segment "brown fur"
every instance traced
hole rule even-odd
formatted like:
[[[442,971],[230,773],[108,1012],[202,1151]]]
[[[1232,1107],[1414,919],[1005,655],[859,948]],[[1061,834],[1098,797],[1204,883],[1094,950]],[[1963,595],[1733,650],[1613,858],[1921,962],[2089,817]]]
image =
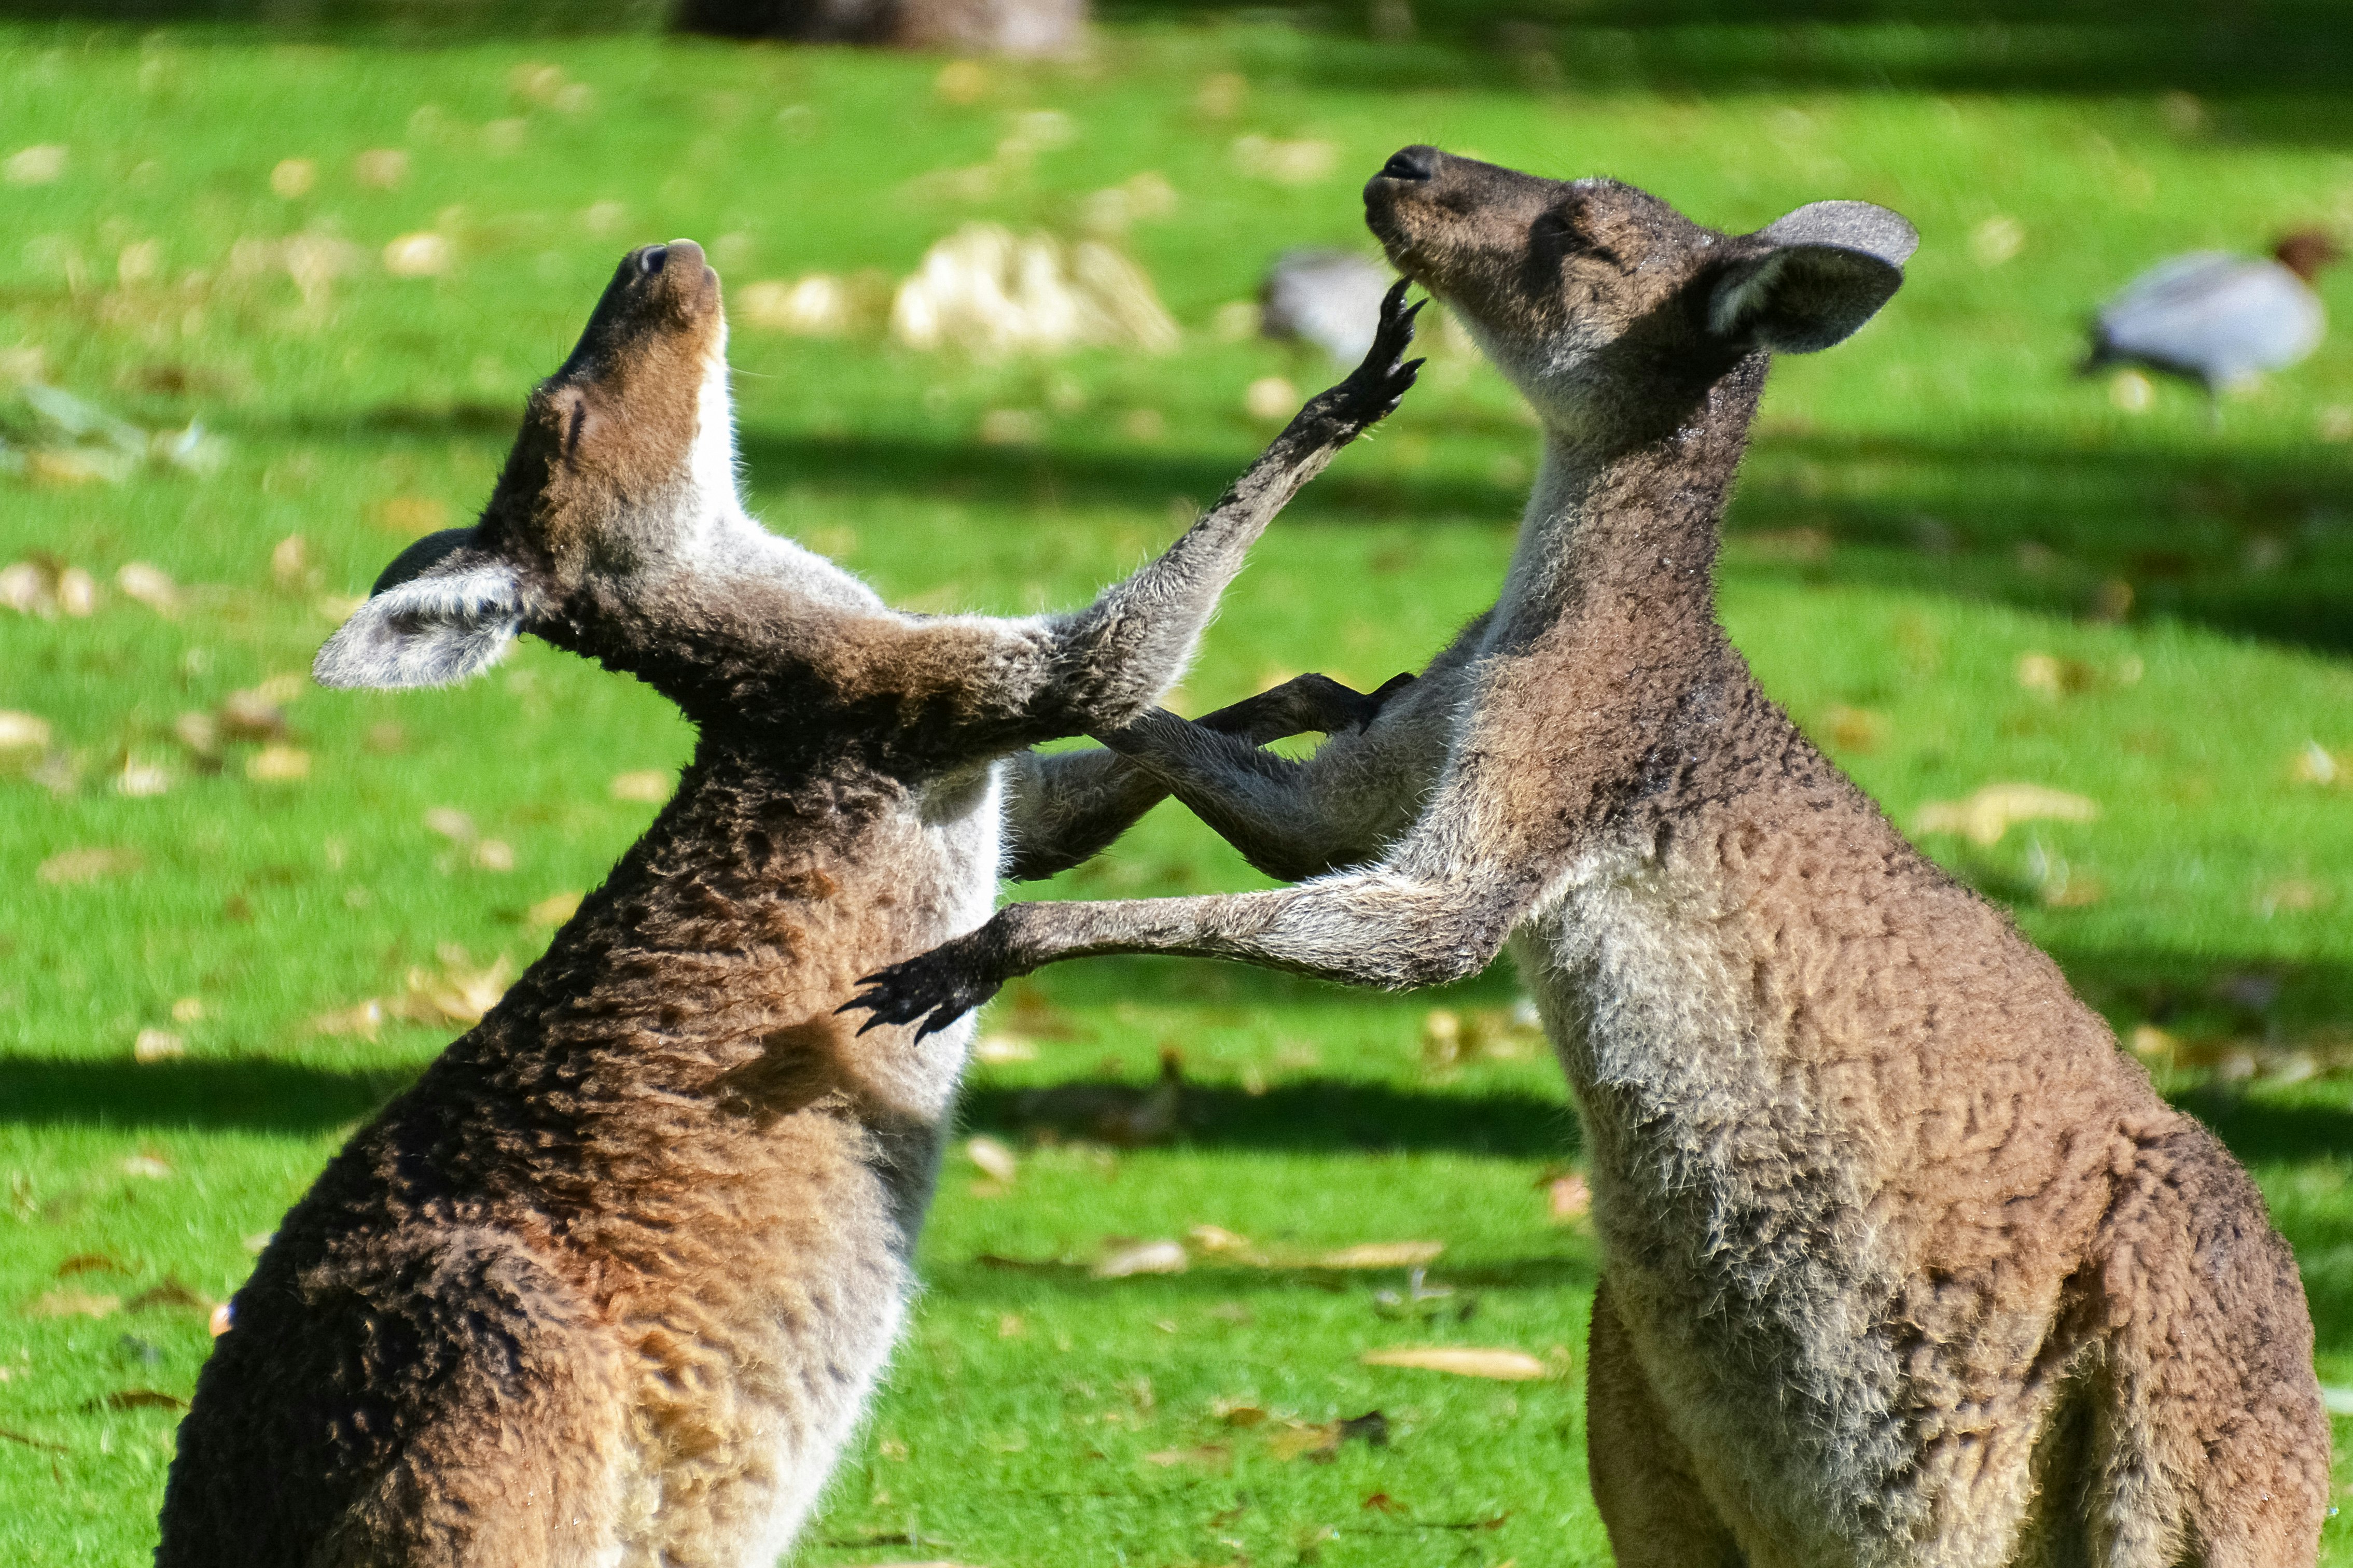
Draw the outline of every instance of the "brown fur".
[[[978,923],[997,887],[1000,758],[1042,739],[1128,721],[1173,679],[1248,544],[1295,489],[1404,391],[1409,315],[1393,302],[1377,362],[1314,403],[1224,499],[1163,556],[1072,616],[1012,621],[898,616],[848,574],[752,524],[736,500],[717,279],[686,241],[625,260],[571,360],[541,388],[482,521],[411,547],[319,657],[326,684],[401,686],[462,679],[523,630],[652,683],[694,721],[699,737],[675,798],[505,997],[338,1153],[265,1249],[199,1382],[165,1491],[160,1568],[772,1567],[815,1500],[894,1342],[967,1041],[857,1034],[835,1013],[860,972]],[[1308,681],[1228,715],[1247,734],[1346,704]],[[1063,780],[1065,816],[1094,831],[1123,806]],[[1041,857],[1059,852],[1049,820],[1029,830]]]
[[[1751,237],[1702,229],[1648,195],[1606,179],[1560,183],[1410,148],[1366,188],[1368,219],[1399,266],[1456,308],[1545,423],[1546,460],[1500,603],[1369,727],[1299,768],[1222,761],[1221,742],[1149,720],[1113,737],[1195,805],[1208,801],[1262,865],[1293,858],[1360,868],[1275,892],[1124,904],[1015,905],[980,932],[880,975],[866,999],[884,1019],[939,1019],[1039,963],[1092,952],[1164,952],[1233,957],[1368,984],[1423,984],[1473,973],[1509,938],[1577,1096],[1588,1138],[1605,1273],[1593,1329],[1590,1450],[1597,1497],[1623,1563],[2282,1568],[2313,1562],[2328,1486],[2328,1445],[2296,1268],[2246,1176],[2206,1131],[2165,1104],[2061,974],[2004,917],[1918,854],[1764,694],[1715,619],[1712,573],[1723,506],[1773,351],[1828,347],[1892,294],[1910,231],[1877,208],[1817,204]]]

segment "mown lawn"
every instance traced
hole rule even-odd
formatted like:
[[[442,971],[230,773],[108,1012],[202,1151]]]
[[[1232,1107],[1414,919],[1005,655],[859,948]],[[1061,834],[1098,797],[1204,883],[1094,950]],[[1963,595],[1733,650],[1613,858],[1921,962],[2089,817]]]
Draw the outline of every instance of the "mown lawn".
[[[1217,328],[1284,245],[1362,244],[1355,187],[1400,142],[1423,139],[1539,171],[1616,173],[1729,227],[1834,195],[1897,205],[1925,235],[1906,290],[1856,342],[1777,370],[1725,551],[1725,615],[1768,686],[1902,821],[2001,782],[2071,791],[2100,813],[1923,842],[1999,899],[2254,1168],[2306,1268],[2326,1381],[2353,1382],[2353,360],[2338,343],[2208,424],[2193,395],[2166,386],[2137,414],[2071,370],[2086,307],[2155,256],[2316,221],[2353,229],[2353,110],[2293,72],[2169,95],[2145,37],[2114,81],[2039,73],[1975,34],[1861,25],[1793,55],[1692,23],[1655,37],[1430,31],[1411,44],[1147,8],[1077,62],[942,74],[942,60],[699,45],[647,35],[550,38],[0,26],[0,560],[94,581],[92,614],[0,614],[0,708],[50,727],[0,765],[0,1559],[26,1564],[129,1563],[145,1553],[176,1415],[206,1347],[206,1313],[341,1137],[460,1027],[448,1019],[544,943],[551,901],[591,885],[655,808],[618,776],[674,769],[689,736],[649,694],[536,646],[469,689],[396,697],[305,692],[298,678],[344,604],[407,539],[479,504],[531,377],[554,366],[624,247],[681,234],[705,240],[732,287],[818,270],[895,277],[969,217],[1074,233],[1087,195],[1153,172],[1176,199],[1124,236],[1187,334],[1178,352],[991,363],[737,327],[749,481],[765,517],[923,608],[1072,604],[1167,539],[1271,431],[1243,408],[1255,379],[1320,384],[1326,366]],[[1055,969],[997,1005],[965,1118],[1019,1158],[1010,1184],[954,1160],[923,1250],[929,1288],[888,1390],[800,1554],[818,1563],[1603,1563],[1608,1555],[1582,1479],[1581,1342],[1595,1260],[1588,1231],[1549,1209],[1577,1142],[1556,1070],[1514,1028],[1507,967],[1445,996],[1377,997],[1207,964],[1105,961]],[[1270,532],[1182,696],[1197,710],[1311,668],[1367,685],[1419,663],[1494,592],[1534,451],[1514,397],[1443,333],[1421,389]],[[1048,892],[1132,896],[1251,885],[1238,859],[1173,807]],[[26,385],[58,388],[145,432],[204,426],[212,471],[106,456],[103,432],[69,441]],[[1525,1352],[1548,1373],[1514,1384],[1363,1364],[1366,1350],[1438,1342]],[[1327,1268],[1340,1247],[1442,1243],[1416,1302],[1404,1268]],[[1185,1273],[1097,1279],[1103,1258],[1145,1240],[1187,1240]],[[383,247],[420,232],[448,242],[438,274],[389,276]],[[1644,49],[1705,63],[1725,68],[1643,87]],[[121,585],[133,562],[179,584],[164,609]],[[1385,1446],[1317,1428],[1380,1410]],[[1180,1063],[1182,1094],[1151,1097],[1164,1051]],[[1480,1049],[1450,1061],[1440,1006]],[[1236,142],[1323,144],[1271,163]]]

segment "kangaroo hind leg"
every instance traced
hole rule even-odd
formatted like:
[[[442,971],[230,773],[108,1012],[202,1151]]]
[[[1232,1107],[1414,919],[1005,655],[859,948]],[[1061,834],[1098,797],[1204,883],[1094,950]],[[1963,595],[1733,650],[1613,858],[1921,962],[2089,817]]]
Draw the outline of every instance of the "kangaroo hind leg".
[[[1745,1568],[1743,1553],[1700,1487],[1687,1450],[1672,1433],[1609,1298],[1606,1279],[1596,1292],[1590,1337],[1587,1394],[1588,1470],[1593,1490],[1619,1568]]]
[[[402,1273],[405,1288],[365,1304],[371,1327],[402,1355],[394,1404],[402,1437],[385,1466],[359,1492],[310,1558],[311,1568],[607,1568],[623,1556],[621,1484],[627,1408],[617,1356],[583,1302],[539,1261],[501,1237],[472,1231],[441,1238]]]
[[[2107,1382],[2088,1511],[2094,1562],[2103,1568],[2312,1568],[2329,1498],[2330,1433],[2312,1362],[2313,1331],[2294,1255],[2271,1226],[2258,1189],[2204,1129],[2188,1125],[2146,1142],[2105,1226],[2101,1256],[2110,1331]]]

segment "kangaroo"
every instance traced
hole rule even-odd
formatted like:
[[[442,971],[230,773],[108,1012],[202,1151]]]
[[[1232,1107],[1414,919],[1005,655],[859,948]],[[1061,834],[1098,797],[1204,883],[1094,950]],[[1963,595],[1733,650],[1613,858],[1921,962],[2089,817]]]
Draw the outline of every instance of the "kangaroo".
[[[638,249],[623,261],[568,361],[532,395],[518,439],[480,521],[409,546],[317,658],[322,684],[402,688],[464,679],[525,631],[654,685],[695,721],[699,738],[674,799],[498,1005],[346,1144],[266,1247],[200,1380],[165,1489],[162,1568],[774,1564],[813,1505],[896,1337],[967,1041],[858,1040],[835,1013],[858,973],[979,922],[991,905],[1000,859],[1000,760],[1037,741],[1129,721],[1175,679],[1245,550],[1290,496],[1409,386],[1411,316],[1396,291],[1371,360],[1304,409],[1220,502],[1158,558],[1077,613],[1017,619],[894,614],[860,580],[754,523],[738,500],[719,280],[691,241]],[[1098,753],[1066,771],[1030,764],[1034,854],[1058,855],[1057,825],[1096,831],[1133,796]],[[1320,700],[1296,684],[1238,721],[1281,727]]]
[[[1609,179],[1550,180],[1409,146],[1366,185],[1367,221],[1399,268],[1452,308],[1541,416],[1545,457],[1499,603],[1326,765],[1222,764],[1215,739],[1156,719],[1105,735],[1238,823],[1262,864],[1348,869],[1272,892],[1121,903],[1014,904],[976,933],[879,973],[854,1003],[879,1022],[936,1027],[1039,964],[1090,952],[1223,956],[1366,985],[1427,985],[1475,973],[1508,941],[1572,1084],[1588,1135],[1601,1252],[1588,1376],[1589,1477],[1619,1562],[1629,1568],[2052,1567],[2288,1568],[2316,1561],[2330,1449],[2297,1269],[2252,1182],[2200,1124],[2168,1107],[2052,963],[1993,908],[1921,856],[1765,695],[1715,620],[1712,570],[1726,495],[1774,352],[1812,352],[1843,340],[1894,293],[1916,237],[1899,216],[1862,203],[1814,203],[1746,236],[1701,227],[1656,197]]]

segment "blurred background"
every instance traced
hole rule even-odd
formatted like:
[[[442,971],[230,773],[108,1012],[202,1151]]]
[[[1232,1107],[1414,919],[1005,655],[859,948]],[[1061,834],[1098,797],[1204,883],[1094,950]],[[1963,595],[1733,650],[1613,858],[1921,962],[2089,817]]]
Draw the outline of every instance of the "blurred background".
[[[1417,140],[1546,174],[1613,174],[1736,231],[1826,196],[1894,205],[1923,233],[1905,291],[1852,342],[1777,365],[1728,529],[1723,614],[1770,691],[1935,856],[2010,910],[2173,1095],[2250,1161],[2306,1271],[2325,1381],[2353,1403],[2353,270],[2328,265],[2353,229],[2353,14],[2343,4],[1393,1],[1290,8],[1023,0],[857,4],[0,3],[0,1556],[35,1564],[140,1561],[210,1311],[343,1136],[494,1000],[665,799],[691,736],[649,692],[535,645],[464,689],[390,696],[315,691],[314,647],[407,540],[473,515],[534,377],[555,366],[626,248],[681,235],[704,242],[727,284],[747,481],[760,515],[919,610],[1072,605],[1167,541],[1341,365],[1380,267],[1356,192],[1395,147]],[[1387,998],[1209,964],[1100,960],[1017,985],[992,1009],[923,1258],[930,1289],[877,1415],[797,1555],[816,1563],[1607,1563],[1583,1480],[1582,1333],[1594,1263],[1573,1115],[1507,965],[1449,993]],[[1309,668],[1366,687],[1420,663],[1494,595],[1536,454],[1531,421],[1451,324],[1426,316],[1430,369],[1402,410],[1300,497],[1261,545],[1175,705],[1198,712]],[[1043,895],[1127,897],[1255,885],[1240,860],[1173,806]],[[1440,1343],[1513,1352],[1489,1379],[1364,1363],[1366,1353]]]

